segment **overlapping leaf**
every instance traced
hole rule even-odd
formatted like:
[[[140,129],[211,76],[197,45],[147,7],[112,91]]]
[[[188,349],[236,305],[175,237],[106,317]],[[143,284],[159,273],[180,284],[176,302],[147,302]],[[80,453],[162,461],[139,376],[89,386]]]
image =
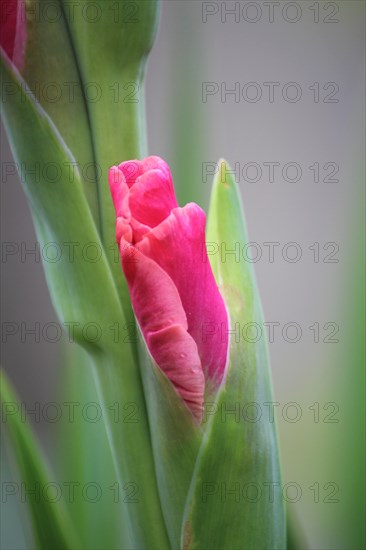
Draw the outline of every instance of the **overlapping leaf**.
[[[240,198],[234,181],[225,162],[221,162],[219,172],[215,180],[209,215],[207,242],[213,260],[212,265],[229,309],[232,330],[236,330],[236,336],[231,334],[230,359],[229,369],[225,385],[215,402],[206,405],[211,417],[206,430],[196,465],[186,509],[182,538],[184,548],[194,549],[211,548],[252,549],[285,547],[285,525],[279,461],[275,427],[272,417],[268,413],[272,397],[266,346],[264,338],[257,339],[249,329],[248,323],[254,328],[263,326],[263,322],[260,303],[251,266],[232,254],[222,255],[221,250],[235,250],[235,246],[242,246],[247,242],[247,238]]]
[[[180,536],[184,509],[202,434],[201,430],[196,424],[191,413],[183,402],[170,381],[152,359],[141,336],[140,343],[140,359],[149,419],[156,472],[162,508],[172,549],[180,548]]]
[[[53,303],[62,321],[66,323],[75,323],[73,332],[76,340],[86,347],[104,346],[111,339],[108,325],[114,321],[120,321],[122,314],[115,288],[99,237],[84,194],[78,173],[70,180],[67,166],[75,160],[53,123],[31,94],[27,85],[13,66],[3,58],[1,66],[1,72],[4,83],[11,85],[15,93],[6,95],[7,88],[3,85],[2,107],[5,125],[13,154],[21,170],[20,176],[28,199],[41,247],[53,244],[58,253],[57,261],[44,261],[45,272]],[[85,325],[98,322],[100,338],[97,342],[96,332],[90,331],[90,338],[86,338]],[[59,175],[55,182],[51,173],[47,170],[50,165],[56,167]],[[38,166],[38,170],[29,170],[26,166]],[[128,346],[124,349],[128,355]]]

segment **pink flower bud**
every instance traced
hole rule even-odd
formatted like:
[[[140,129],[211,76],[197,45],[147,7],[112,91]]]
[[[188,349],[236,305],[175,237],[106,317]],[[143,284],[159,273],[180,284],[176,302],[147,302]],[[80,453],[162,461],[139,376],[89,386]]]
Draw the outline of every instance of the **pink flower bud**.
[[[205,389],[217,388],[224,376],[227,359],[228,341],[222,336],[229,323],[226,308],[214,278],[207,255],[205,240],[206,213],[196,204],[191,202],[181,209],[177,204],[171,174],[168,166],[160,157],[149,157],[141,161],[136,160],[125,162],[109,170],[109,181],[117,218],[116,234],[122,260],[122,266],[129,287],[133,309],[151,355],[172,383],[197,420],[201,421]]]

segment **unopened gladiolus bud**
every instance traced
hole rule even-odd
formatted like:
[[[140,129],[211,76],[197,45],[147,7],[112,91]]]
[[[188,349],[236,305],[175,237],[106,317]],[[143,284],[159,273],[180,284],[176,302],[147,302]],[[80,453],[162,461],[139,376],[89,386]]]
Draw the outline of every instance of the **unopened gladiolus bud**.
[[[197,420],[202,420],[203,404],[205,389],[217,388],[223,380],[227,359],[228,342],[222,342],[219,330],[211,331],[209,339],[202,328],[207,325],[218,327],[228,323],[226,308],[214,278],[209,261],[202,259],[202,251],[205,244],[206,215],[198,205],[190,203],[181,209],[177,204],[171,175],[168,165],[160,158],[155,156],[139,161],[128,161],[110,169],[109,180],[117,217],[116,235],[122,260],[122,265],[129,287],[133,308],[150,353],[158,365],[170,380]],[[134,263],[129,260],[131,247],[134,251]]]

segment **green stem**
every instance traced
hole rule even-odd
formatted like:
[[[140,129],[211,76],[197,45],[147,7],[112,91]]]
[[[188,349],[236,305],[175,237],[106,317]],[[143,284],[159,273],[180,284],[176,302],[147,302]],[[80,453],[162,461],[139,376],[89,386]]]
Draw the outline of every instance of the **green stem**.
[[[121,74],[117,75],[110,74],[106,69],[104,74],[99,75],[99,84],[102,94],[98,102],[89,104],[89,112],[95,156],[101,175],[98,182],[101,223],[101,237],[123,307],[127,323],[134,322],[127,285],[122,273],[118,249],[115,238],[116,224],[116,217],[107,180],[108,171],[110,167],[126,160],[143,158],[147,154],[145,112],[143,81],[143,72],[138,64],[125,68]]]
[[[141,550],[162,550],[170,548],[161,509],[151,448],[145,401],[140,387],[141,383],[138,370],[132,361],[122,364],[118,357],[103,354],[92,357],[96,383],[106,423],[107,434],[118,479],[115,494],[126,502],[127,512],[127,520],[134,548]]]
[[[101,227],[100,231],[105,253],[118,297],[123,309],[122,321],[133,324],[134,320],[126,281],[123,276],[115,238],[115,226],[116,218],[108,183],[108,171],[111,166],[126,160],[139,158],[146,153],[146,138],[143,85],[144,66],[155,36],[158,18],[159,4],[154,0],[136,0],[132,3],[118,2],[110,0],[95,0],[100,16],[96,22],[92,23],[80,15],[80,10],[68,22],[86,99],[95,160],[99,169],[98,193]],[[149,428],[142,384],[139,370],[136,344],[119,342],[109,353],[93,353],[94,369],[101,400],[104,405],[106,427],[118,477],[122,487],[127,483],[136,483],[139,489],[138,502],[127,504],[131,536],[135,548],[141,549],[154,548],[161,550],[169,547],[165,524],[162,513],[154,467]],[[131,402],[138,410],[138,423],[124,421],[116,422],[114,406],[115,402],[121,407]],[[81,0],[81,5],[86,8],[87,0]]]
[[[82,416],[76,416],[73,422],[61,423],[55,450],[55,457],[58,467],[65,479],[76,479],[82,488],[92,480],[100,484],[103,489],[103,497],[91,505],[86,505],[82,492],[76,492],[74,501],[70,505],[70,513],[77,528],[83,548],[90,550],[98,550],[102,548],[115,548],[128,549],[132,548],[127,521],[127,507],[122,498],[117,500],[118,493],[115,489],[116,475],[111,455],[104,422],[99,421],[99,416],[96,421],[86,422]],[[82,347],[75,345],[65,346],[62,355],[62,363],[63,371],[58,390],[58,401],[83,404],[99,403],[99,398],[94,380],[91,374],[90,356]]]

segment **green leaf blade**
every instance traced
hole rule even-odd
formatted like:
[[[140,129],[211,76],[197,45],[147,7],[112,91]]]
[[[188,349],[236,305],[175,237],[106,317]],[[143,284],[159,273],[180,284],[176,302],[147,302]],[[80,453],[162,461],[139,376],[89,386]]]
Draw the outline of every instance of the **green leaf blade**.
[[[56,548],[73,550],[81,547],[75,528],[71,521],[63,500],[52,501],[42,496],[42,491],[49,483],[53,483],[54,479],[50,474],[35,437],[29,425],[23,420],[18,398],[15,394],[5,373],[1,369],[0,374],[0,395],[4,417],[3,421],[7,427],[7,431],[22,480],[26,488],[31,489],[38,487],[41,495],[39,499],[31,498],[27,499],[32,519],[33,532],[37,543],[37,548],[44,550],[51,548]]]
[[[73,181],[73,175],[79,173],[82,186],[95,222],[99,228],[98,188],[96,179],[94,154],[87,109],[86,101],[76,60],[68,33],[68,29],[60,0],[53,1],[54,7],[58,14],[57,20],[47,16],[47,7],[42,0],[29,0],[25,3],[26,15],[26,29],[27,39],[25,49],[25,63],[22,71],[22,76],[39,103],[52,120],[73,155],[73,165],[69,166],[69,181]]]
[[[141,335],[140,340],[139,353],[150,427],[156,474],[163,513],[172,549],[180,548],[180,536],[184,510],[187,496],[202,435],[202,431],[170,381],[156,364],[149,353]]]
[[[53,303],[62,321],[73,324],[73,338],[88,349],[101,346],[107,348],[111,346],[111,331],[107,329],[113,321],[123,322],[123,315],[114,284],[92,216],[85,197],[80,179],[76,173],[74,181],[69,182],[67,165],[75,160],[52,121],[28,90],[27,85],[16,70],[6,59],[2,58],[1,71],[4,82],[12,86],[15,93],[9,96],[4,95],[2,104],[5,124],[14,157],[19,167],[39,165],[39,170],[21,170],[20,177],[29,202],[38,238],[42,247],[52,243],[61,251],[59,260],[52,262],[46,260],[43,264]],[[101,337],[93,343],[93,338],[85,338],[84,326],[97,322],[100,327]],[[58,166],[62,172],[58,181],[54,182],[48,178],[44,167],[52,164]],[[96,261],[89,261],[87,254],[89,246],[100,255]],[[124,348],[127,356],[130,350],[127,344]]]
[[[243,244],[247,242],[247,236],[239,193],[225,162],[221,160],[219,172],[215,180],[212,196],[207,235],[208,250],[217,254],[210,258],[215,275],[226,302],[230,315],[231,330],[239,329],[239,338],[232,335],[230,341],[230,354],[227,378],[214,403],[209,406],[210,416],[197,461],[186,509],[184,528],[182,534],[183,546],[190,549],[213,548],[251,549],[266,548],[286,548],[285,522],[279,459],[275,423],[268,415],[268,404],[273,403],[266,343],[263,338],[256,342],[247,341],[242,335],[242,330],[247,323],[263,324],[262,311],[251,266],[243,262],[237,262],[234,254],[225,255],[225,262],[220,254],[222,250],[234,250],[237,243]]]

